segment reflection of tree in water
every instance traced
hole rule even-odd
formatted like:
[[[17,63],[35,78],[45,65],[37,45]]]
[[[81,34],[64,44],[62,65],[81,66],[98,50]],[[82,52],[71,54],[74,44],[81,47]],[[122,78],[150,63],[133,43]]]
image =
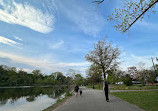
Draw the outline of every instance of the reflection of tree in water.
[[[0,104],[3,105],[7,103],[9,101],[6,99],[2,100],[4,99],[0,100]]]
[[[29,102],[35,101],[36,96],[30,96],[25,99]]]
[[[28,102],[36,101],[35,100],[36,98],[41,95],[49,95],[47,96],[54,99],[58,97],[63,93],[64,93],[64,89],[66,88],[60,88],[44,87],[33,87],[31,88],[8,88],[0,89],[0,104],[3,105],[7,103],[9,98],[10,99],[11,99],[10,103],[12,104],[16,102],[19,99],[23,97],[25,97]]]
[[[20,98],[13,98],[8,102],[12,104],[18,100]]]
[[[60,95],[61,97],[61,93],[62,94],[66,91],[64,89],[61,89],[53,91],[51,95],[48,95],[48,97],[55,99],[59,97]]]

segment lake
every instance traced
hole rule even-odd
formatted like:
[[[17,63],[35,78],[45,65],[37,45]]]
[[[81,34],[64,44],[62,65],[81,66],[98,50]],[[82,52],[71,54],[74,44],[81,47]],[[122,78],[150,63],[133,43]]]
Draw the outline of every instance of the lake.
[[[60,88],[58,87],[54,88],[56,87],[17,87],[19,88],[13,87],[15,88],[0,88],[0,111],[40,111],[50,106],[55,103],[56,103],[56,101],[65,95],[65,88],[61,87]]]

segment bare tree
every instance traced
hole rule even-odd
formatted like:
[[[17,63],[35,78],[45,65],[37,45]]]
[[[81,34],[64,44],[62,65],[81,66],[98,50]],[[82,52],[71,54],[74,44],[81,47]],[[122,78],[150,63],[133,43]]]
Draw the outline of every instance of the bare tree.
[[[145,66],[145,63],[141,62],[138,63],[138,66],[139,66],[139,74],[140,74],[139,80],[142,82],[142,85],[145,85],[147,81],[150,78],[150,76],[152,76],[153,75],[150,70],[147,70],[147,69],[146,70],[144,66]],[[151,75],[152,74],[152,75]]]
[[[103,73],[104,81],[106,81],[106,71],[113,68],[117,66],[119,62],[117,62],[118,58],[120,54],[120,51],[118,47],[116,46],[117,47],[112,47],[112,43],[110,41],[109,43],[105,41],[105,39],[103,40],[99,40],[97,44],[95,44],[94,48],[95,49],[91,51],[85,56],[86,60],[94,64],[99,66],[100,67],[101,67]]]

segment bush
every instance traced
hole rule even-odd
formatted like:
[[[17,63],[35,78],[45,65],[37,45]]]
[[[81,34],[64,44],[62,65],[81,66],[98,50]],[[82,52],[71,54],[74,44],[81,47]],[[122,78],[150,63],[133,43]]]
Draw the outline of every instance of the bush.
[[[126,75],[125,79],[124,80],[124,84],[128,86],[131,86],[133,84],[131,79],[129,75]]]
[[[72,96],[72,92],[71,94],[67,89],[66,91],[66,96]]]

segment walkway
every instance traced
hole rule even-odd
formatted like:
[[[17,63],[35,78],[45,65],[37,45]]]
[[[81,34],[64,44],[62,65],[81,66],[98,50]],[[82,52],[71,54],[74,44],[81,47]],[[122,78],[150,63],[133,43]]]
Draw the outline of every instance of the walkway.
[[[83,94],[82,96],[74,97],[74,96],[69,100],[61,106],[56,109],[55,111],[143,111],[142,109],[138,108],[138,107],[128,103],[120,99],[110,95],[109,97],[110,101],[111,102],[106,102],[105,97],[103,91],[99,90],[88,89],[84,87],[82,87]]]

